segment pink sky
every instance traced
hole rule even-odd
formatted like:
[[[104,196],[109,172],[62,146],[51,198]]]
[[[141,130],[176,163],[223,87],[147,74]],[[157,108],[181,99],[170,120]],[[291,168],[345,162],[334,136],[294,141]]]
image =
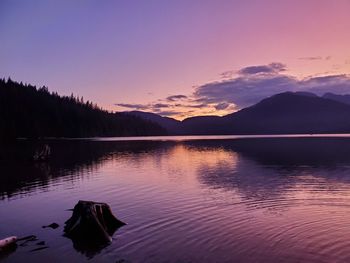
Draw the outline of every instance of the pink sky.
[[[231,77],[236,79],[238,70],[248,66],[267,65],[273,62],[283,63],[287,66],[281,74],[301,80],[313,76],[350,74],[350,1],[301,0],[285,1],[270,0],[262,1],[127,1],[86,1],[83,6],[82,2],[60,1],[55,2],[37,1],[30,3],[23,1],[4,1],[0,2],[0,29],[2,33],[0,37],[0,76],[41,85],[48,85],[50,90],[65,94],[75,93],[95,102],[109,110],[131,110],[114,105],[119,103],[147,105],[164,102],[165,97],[181,94],[192,98],[198,87],[209,83],[222,81],[221,73],[231,71]],[[234,107],[236,101],[232,101],[231,107],[215,112],[213,107],[193,108],[191,113],[187,107],[175,106],[171,110],[183,113],[171,115],[178,118],[199,114],[225,114],[240,107]]]

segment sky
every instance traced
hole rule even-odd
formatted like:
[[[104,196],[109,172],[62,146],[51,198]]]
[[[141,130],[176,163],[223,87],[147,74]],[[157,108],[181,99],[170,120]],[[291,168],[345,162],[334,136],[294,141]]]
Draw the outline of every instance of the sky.
[[[150,0],[145,1],[122,0],[114,1],[68,0],[52,1],[0,0],[0,77],[33,84],[39,86],[45,85],[62,95],[76,94],[96,103],[105,109],[112,111],[142,110],[180,119],[197,115],[224,115],[256,103],[267,96],[286,91],[309,91],[321,95],[326,92],[350,95],[350,0],[210,0],[177,0],[172,1]]]

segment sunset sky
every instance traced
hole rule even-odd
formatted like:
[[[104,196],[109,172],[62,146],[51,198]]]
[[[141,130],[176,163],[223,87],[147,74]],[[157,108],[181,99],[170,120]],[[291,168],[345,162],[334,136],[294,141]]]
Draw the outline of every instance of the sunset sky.
[[[108,110],[121,111],[134,109],[153,112],[180,119],[195,115],[223,115],[253,104],[265,97],[279,92],[305,90],[321,95],[326,92],[345,94],[350,92],[350,0],[264,0],[208,1],[204,0],[148,1],[34,1],[2,0],[0,4],[0,76],[41,86],[45,85],[62,95],[78,94]]]

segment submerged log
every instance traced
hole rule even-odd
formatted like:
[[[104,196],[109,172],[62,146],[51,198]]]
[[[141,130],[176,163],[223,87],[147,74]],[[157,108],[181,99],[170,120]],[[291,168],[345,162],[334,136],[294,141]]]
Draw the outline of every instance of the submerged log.
[[[113,214],[108,204],[104,203],[98,203],[90,201],[80,201],[75,205],[71,218],[66,221],[65,224],[64,231],[66,236],[71,238],[73,242],[79,240],[84,240],[85,243],[90,241],[97,244],[110,243],[112,240],[112,236],[117,229],[125,224],[125,223],[117,219]]]

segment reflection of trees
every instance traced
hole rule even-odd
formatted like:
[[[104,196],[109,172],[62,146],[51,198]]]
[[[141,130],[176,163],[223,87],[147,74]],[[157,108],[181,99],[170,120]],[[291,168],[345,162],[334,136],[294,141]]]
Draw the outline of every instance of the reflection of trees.
[[[139,156],[149,156],[162,145],[162,149],[166,150],[171,144],[166,143],[161,145],[159,142],[135,142],[131,143],[127,142],[85,141],[75,140],[54,140],[45,142],[49,144],[52,150],[52,156],[48,162],[34,162],[30,161],[30,156],[38,142],[20,141],[15,144],[7,145],[4,147],[0,147],[0,156],[8,158],[0,160],[0,199],[20,194],[24,196],[36,189],[40,189],[45,190],[50,183],[61,179],[68,180],[73,182],[88,176],[95,170],[104,165],[105,162],[114,158],[123,158],[130,157],[138,162],[143,159]]]

